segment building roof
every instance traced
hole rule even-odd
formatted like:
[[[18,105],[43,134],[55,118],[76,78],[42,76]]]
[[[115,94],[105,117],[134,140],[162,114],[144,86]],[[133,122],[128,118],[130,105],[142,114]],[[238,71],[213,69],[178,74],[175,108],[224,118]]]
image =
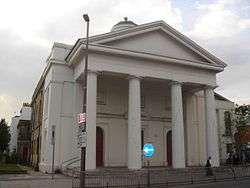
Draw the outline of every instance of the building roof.
[[[130,37],[140,34],[157,30],[160,30],[164,32],[168,35],[175,39],[194,52],[205,59],[213,65],[213,66],[218,67],[225,68],[226,64],[222,61],[201,47],[193,41],[178,31],[173,28],[163,21],[157,21],[155,22],[148,23],[146,24],[138,25],[124,29],[118,30],[103,34],[99,35],[91,36],[89,39],[89,43],[93,45],[101,45],[105,48],[105,43]],[[72,57],[76,52],[77,54],[77,49],[87,40],[84,38],[82,38],[77,40],[77,41],[70,51],[65,59],[68,62],[70,62]],[[125,21],[121,22],[123,24],[124,22]]]
[[[46,67],[44,69],[36,86],[32,96],[31,103],[32,105],[34,101],[37,96],[38,93],[42,88],[43,87],[45,78],[50,65],[51,64],[47,63]],[[71,49],[72,47],[72,45],[64,44],[65,43],[54,42],[54,44],[53,44],[51,52],[48,57],[46,61],[46,62],[49,62],[50,59],[55,59],[55,58],[52,53],[52,51],[56,48],[60,48]]]
[[[220,100],[231,102],[233,101],[230,101],[230,100],[215,92],[214,94],[215,98],[215,99]]]

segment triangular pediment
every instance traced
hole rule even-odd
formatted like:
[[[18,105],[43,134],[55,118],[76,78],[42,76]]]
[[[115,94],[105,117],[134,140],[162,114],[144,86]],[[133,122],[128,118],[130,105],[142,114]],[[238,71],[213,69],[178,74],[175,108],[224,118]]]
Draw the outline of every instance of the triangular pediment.
[[[126,29],[93,36],[90,37],[89,40],[90,45],[100,45],[116,49],[142,53],[179,59],[180,60],[191,61],[193,62],[209,64],[216,67],[221,67],[223,70],[226,64],[190,39],[167,24],[163,21],[158,21],[140,25]],[[74,46],[69,54],[67,55],[66,60],[69,60],[76,51],[81,44],[86,42],[86,37],[78,40]]]
[[[202,57],[184,45],[172,37],[168,35],[163,31],[159,29],[157,30],[143,33],[116,40],[102,43],[103,45],[110,46],[114,48],[116,48],[134,51],[152,54],[157,55],[166,56],[179,59],[183,59],[193,61],[197,61],[209,63],[206,59]]]

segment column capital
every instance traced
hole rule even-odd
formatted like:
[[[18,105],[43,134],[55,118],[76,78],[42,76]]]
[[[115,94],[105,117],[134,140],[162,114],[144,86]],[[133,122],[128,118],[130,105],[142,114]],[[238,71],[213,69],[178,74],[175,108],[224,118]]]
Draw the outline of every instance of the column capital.
[[[214,86],[215,85],[204,85],[204,89],[206,90],[207,89],[212,89],[213,90],[218,87],[218,85]]]
[[[141,80],[143,77],[135,75],[128,75],[127,79],[129,80],[132,79],[137,79]]]
[[[99,71],[88,69],[87,72],[89,74],[94,74],[99,75],[101,73]]]
[[[185,83],[181,82],[172,80],[172,81],[169,82],[169,86],[176,85],[181,85],[181,86]]]

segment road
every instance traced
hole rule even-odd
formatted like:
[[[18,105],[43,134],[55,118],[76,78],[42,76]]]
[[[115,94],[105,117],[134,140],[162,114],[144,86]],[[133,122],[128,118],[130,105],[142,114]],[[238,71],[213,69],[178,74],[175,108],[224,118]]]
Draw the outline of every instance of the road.
[[[29,175],[31,174],[21,175],[0,175],[0,188],[72,188],[72,179],[66,176],[60,175],[56,175],[54,180],[52,180],[50,175],[48,175],[39,173],[34,175],[35,174]],[[180,188],[232,188],[250,188],[250,178],[246,179],[238,180],[235,181],[231,180],[223,182],[210,183],[202,184],[187,185],[179,186],[169,186],[167,187]]]
[[[250,180],[249,178],[247,179],[235,181],[229,181],[213,183],[203,184],[190,185],[184,186],[176,186],[176,188],[225,188],[223,187],[228,188],[250,188]]]

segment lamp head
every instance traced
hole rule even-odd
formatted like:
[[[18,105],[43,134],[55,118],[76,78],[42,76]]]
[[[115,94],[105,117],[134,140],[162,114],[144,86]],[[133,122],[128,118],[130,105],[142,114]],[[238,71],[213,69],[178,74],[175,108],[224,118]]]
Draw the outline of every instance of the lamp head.
[[[91,21],[89,20],[89,16],[86,14],[84,14],[83,17],[86,22],[87,22]]]

